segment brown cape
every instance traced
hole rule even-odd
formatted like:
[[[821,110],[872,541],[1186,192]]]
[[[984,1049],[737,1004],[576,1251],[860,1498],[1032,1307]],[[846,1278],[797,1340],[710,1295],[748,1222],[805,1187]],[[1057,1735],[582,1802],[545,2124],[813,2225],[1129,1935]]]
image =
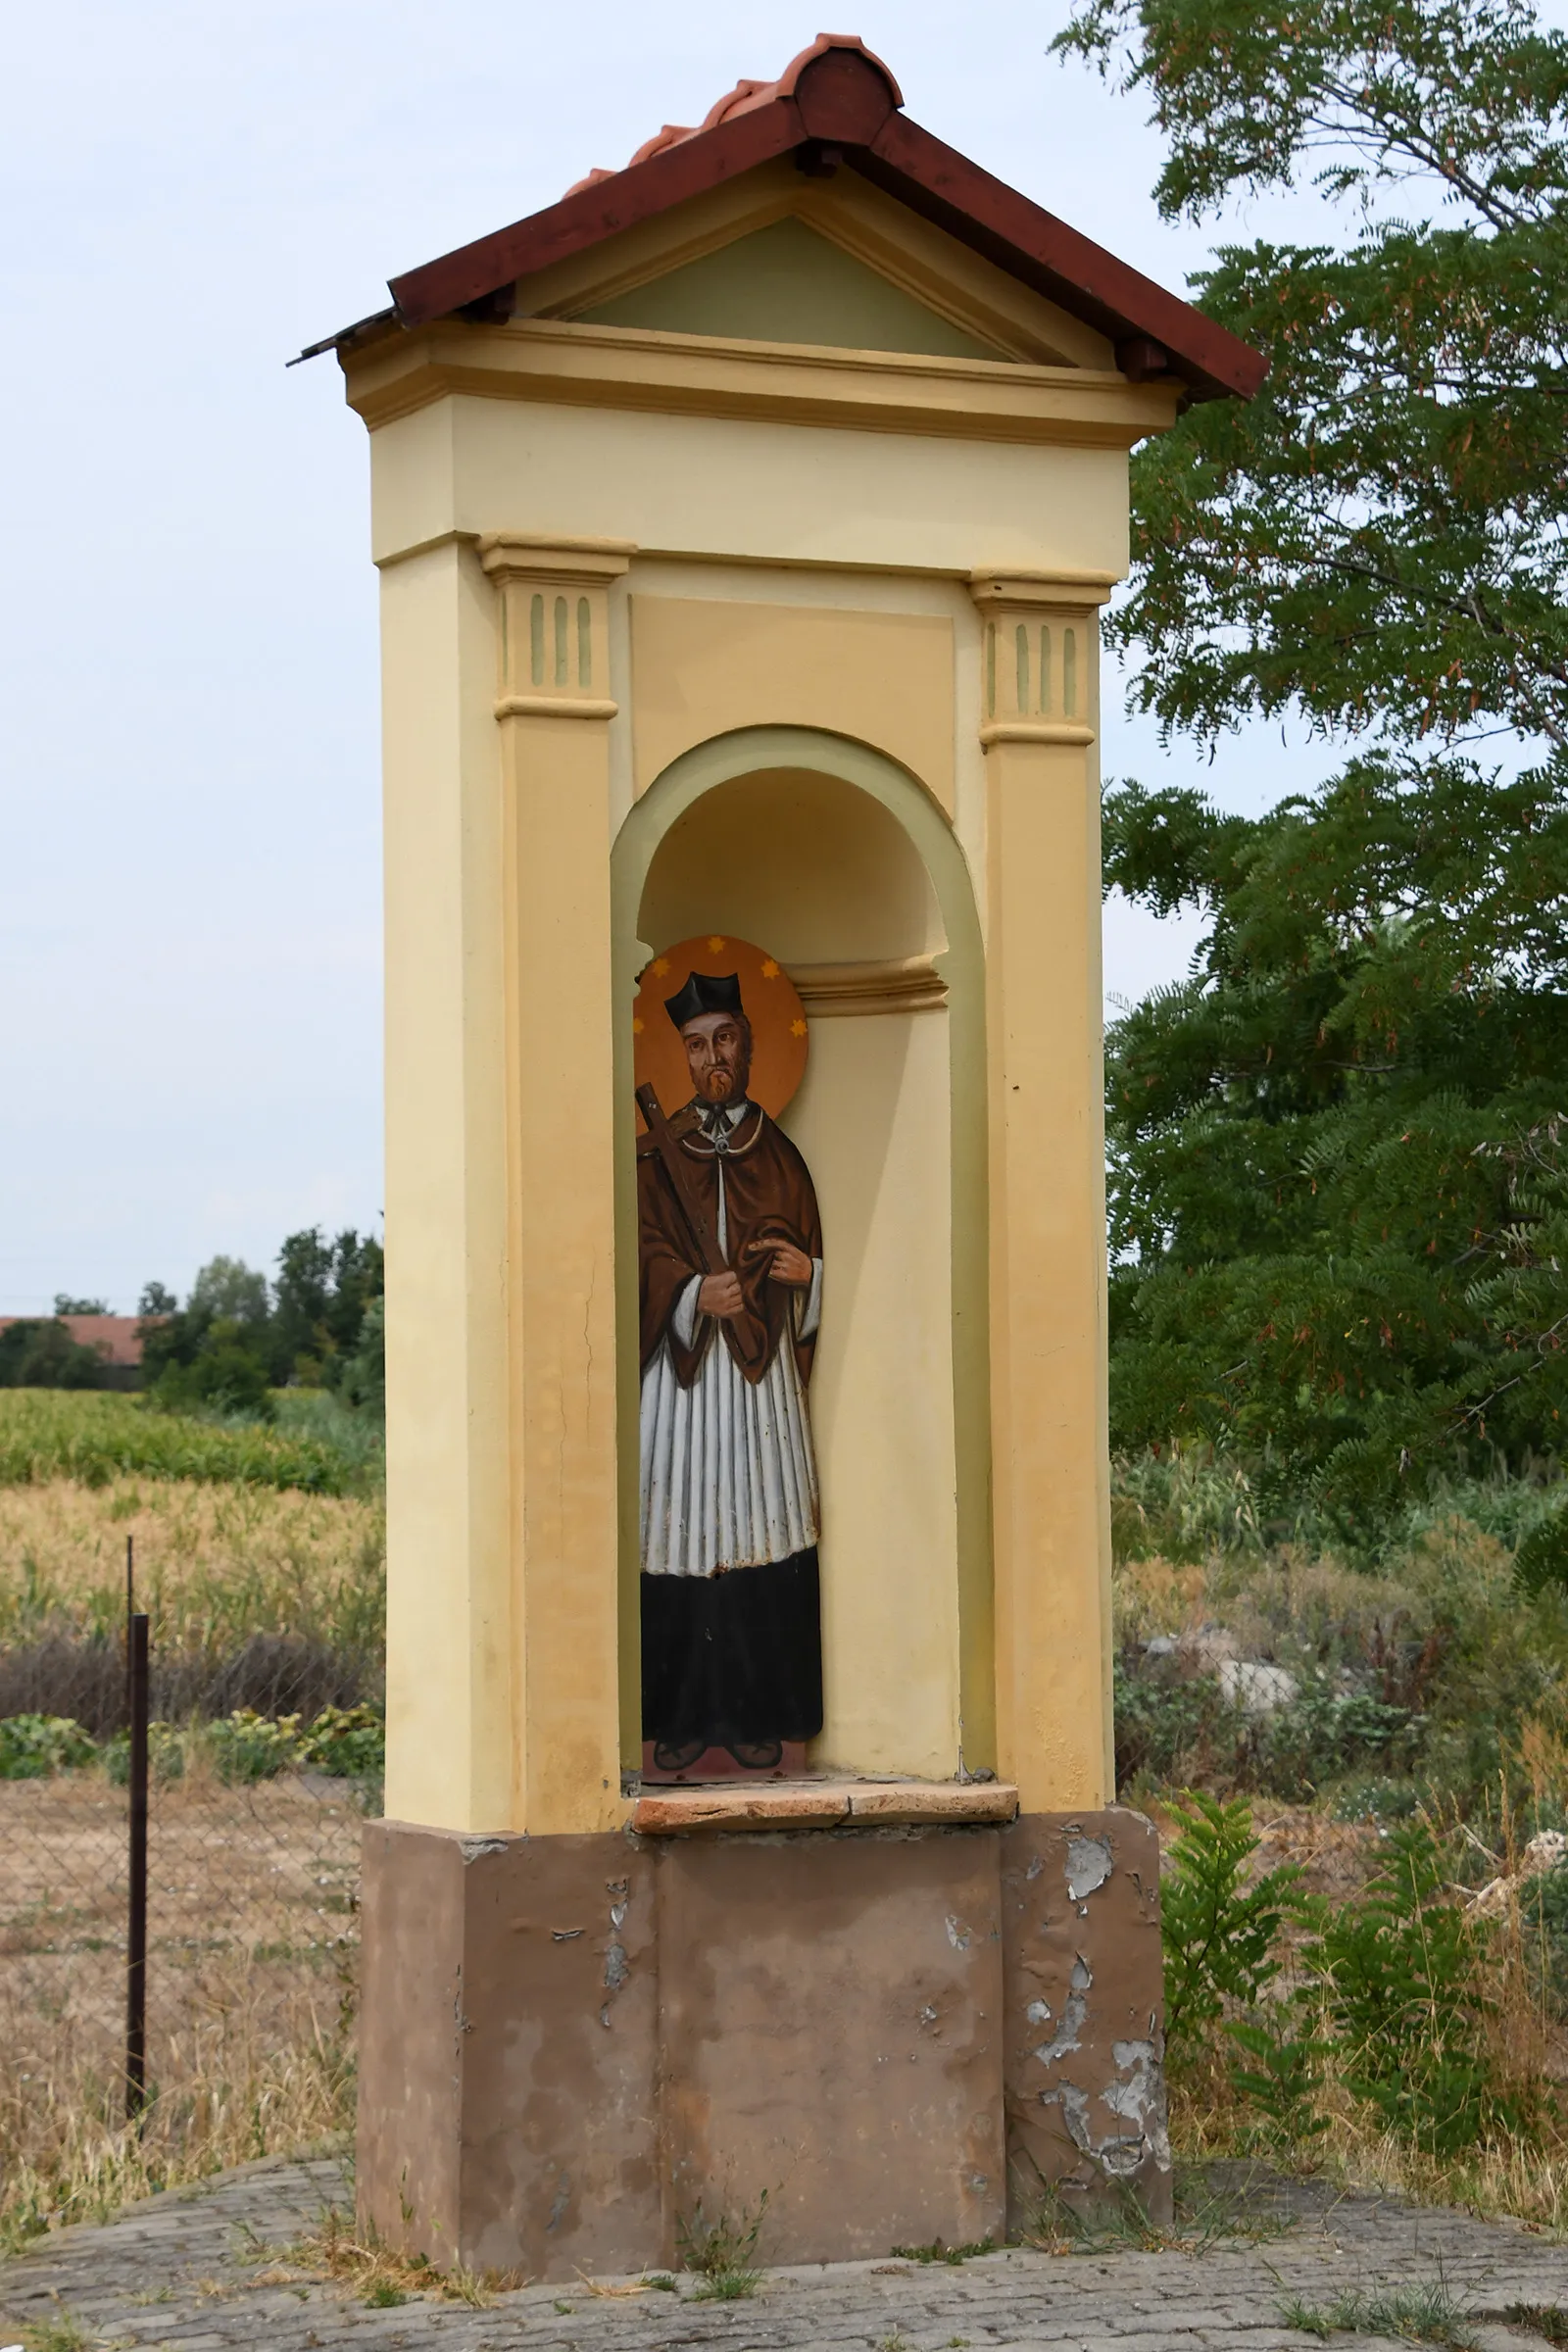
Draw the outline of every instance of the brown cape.
[[[760,1383],[792,1326],[799,1289],[769,1280],[767,1253],[747,1254],[746,1244],[758,1239],[786,1240],[812,1259],[821,1256],[821,1233],[814,1192],[805,1161],[792,1142],[760,1108],[750,1104],[724,1156],[728,1257],[741,1282],[747,1312],[737,1319],[699,1317],[694,1348],[684,1348],[672,1324],[681,1294],[693,1275],[708,1272],[652,1138],[640,1137],[637,1143],[640,1243],[641,1365],[645,1369],[667,1335],[677,1381],[691,1387],[717,1330],[746,1378]],[[675,1114],[668,1126],[691,1168],[715,1233],[718,1220],[718,1155],[704,1135],[694,1102]],[[794,1340],[802,1384],[808,1382],[815,1342]]]

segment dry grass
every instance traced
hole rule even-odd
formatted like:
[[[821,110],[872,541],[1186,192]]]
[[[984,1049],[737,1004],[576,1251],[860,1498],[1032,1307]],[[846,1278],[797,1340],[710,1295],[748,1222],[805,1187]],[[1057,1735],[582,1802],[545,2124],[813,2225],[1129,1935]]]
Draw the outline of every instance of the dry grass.
[[[368,1610],[379,1611],[384,1592],[384,1505],[378,1497],[329,1495],[181,1480],[122,1478],[94,1488],[64,1479],[27,1487],[0,1488],[0,1644],[19,1644],[54,1631],[118,1641],[123,1618],[125,1539],[135,1538],[139,1604],[151,1613],[154,1647],[208,1648],[237,1642],[260,1631],[318,1637],[351,1621],[357,1636]]]
[[[354,1921],[362,1816],[343,1785],[290,1777],[235,1788],[199,1774],[156,1788],[150,1841],[148,2023],[151,2103],[138,2132],[122,2127],[126,1795],[93,1772],[0,1786],[0,2040],[8,2060],[0,2097],[0,2244],[14,2244],[49,2221],[102,2217],[129,2199],[257,2157],[321,2142],[352,2128],[352,2033],[357,1946]]]
[[[318,2230],[281,2251],[268,2278],[278,2283],[323,2279],[346,2287],[368,2305],[386,2307],[422,2295],[483,2309],[492,2306],[500,2294],[518,2290],[531,2282],[520,2271],[474,2270],[461,2265],[444,2271],[422,2253],[406,2254],[388,2245],[375,2231],[334,2210],[328,2210]]]

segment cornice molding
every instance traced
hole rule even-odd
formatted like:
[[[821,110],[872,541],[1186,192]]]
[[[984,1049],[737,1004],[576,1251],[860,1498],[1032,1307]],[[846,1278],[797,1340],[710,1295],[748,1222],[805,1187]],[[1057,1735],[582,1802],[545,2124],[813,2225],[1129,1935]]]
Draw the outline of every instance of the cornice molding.
[[[810,1017],[859,1016],[944,1009],[949,988],[930,956],[904,958],[789,966],[789,976]]]
[[[964,439],[1126,449],[1174,422],[1179,387],[1157,381],[1134,384],[1115,371],[748,341],[536,318],[480,327],[466,321],[440,321],[344,355],[347,399],[372,430],[452,395],[770,420]]]
[[[969,592],[979,610],[993,615],[1004,609],[1028,612],[1044,611],[1088,614],[1108,600],[1120,576],[1111,573],[1067,571],[1040,572],[990,568],[970,572]]]
[[[637,549],[635,542],[601,538],[571,538],[513,531],[497,531],[479,535],[477,545],[484,570],[496,580],[517,577],[545,583],[608,582],[624,575]]]

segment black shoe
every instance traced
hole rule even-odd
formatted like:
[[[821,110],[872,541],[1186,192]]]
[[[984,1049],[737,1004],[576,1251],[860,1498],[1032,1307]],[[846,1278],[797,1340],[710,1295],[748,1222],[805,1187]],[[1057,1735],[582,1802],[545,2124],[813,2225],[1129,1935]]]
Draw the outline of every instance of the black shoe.
[[[657,1769],[667,1772],[679,1772],[687,1769],[697,1762],[706,1751],[709,1742],[701,1738],[693,1740],[682,1742],[657,1741],[654,1747],[654,1759]]]
[[[771,1770],[782,1764],[782,1742],[775,1740],[736,1741],[727,1743],[729,1752],[735,1761],[745,1768],[755,1770]]]

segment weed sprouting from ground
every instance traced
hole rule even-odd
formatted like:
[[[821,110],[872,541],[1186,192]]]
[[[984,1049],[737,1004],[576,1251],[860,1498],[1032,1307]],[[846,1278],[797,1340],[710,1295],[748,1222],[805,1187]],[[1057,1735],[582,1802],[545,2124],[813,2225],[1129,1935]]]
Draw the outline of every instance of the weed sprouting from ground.
[[[88,2352],[94,2340],[84,2324],[62,2306],[53,2316],[24,2326],[22,2340],[25,2352]]]
[[[1456,2301],[1441,2277],[1430,2282],[1369,2293],[1351,2290],[1319,2305],[1294,2295],[1281,2298],[1275,2307],[1285,2327],[1322,2338],[1343,2332],[1453,2347],[1455,2352],[1474,2352],[1480,2341],[1467,2310]]]
[[[764,2188],[755,2209],[743,2208],[737,2218],[724,2212],[710,2220],[700,2201],[691,2216],[677,2217],[677,2249],[681,2267],[700,2278],[692,2299],[728,2301],[748,2298],[757,2292],[763,2274],[756,2256],[769,2199]]]
[[[1508,2324],[1531,2331],[1554,2346],[1568,2346],[1568,2311],[1558,2305],[1535,2305],[1515,2303],[1506,2307],[1503,2316]]]
[[[1284,2217],[1263,2209],[1245,2189],[1215,2191],[1201,2177],[1198,2167],[1176,2166],[1175,2214],[1169,2226],[1153,2221],[1141,2197],[1126,2187],[1114,2200],[1080,2209],[1053,2187],[1038,2183],[1032,2220],[1022,2233],[1022,2242],[1049,2252],[1085,2254],[1119,2251],[1201,2253],[1222,2242],[1257,2244],[1284,2234],[1290,2224]]]
[[[421,2252],[407,2254],[387,2244],[375,2230],[329,2207],[316,2230],[284,2250],[279,2259],[290,2277],[334,2281],[350,2287],[368,2307],[390,2308],[419,2296],[461,2303],[472,2308],[490,2308],[501,2294],[518,2289],[529,2282],[520,2272],[474,2271],[462,2264],[443,2270]],[[267,2249],[258,2249],[259,2260],[272,2260]]]
[[[990,2253],[996,2249],[992,2237],[950,2247],[939,2237],[928,2244],[917,2246],[896,2246],[891,2249],[892,2257],[925,2265],[941,2264],[956,2267],[967,2261]]]

